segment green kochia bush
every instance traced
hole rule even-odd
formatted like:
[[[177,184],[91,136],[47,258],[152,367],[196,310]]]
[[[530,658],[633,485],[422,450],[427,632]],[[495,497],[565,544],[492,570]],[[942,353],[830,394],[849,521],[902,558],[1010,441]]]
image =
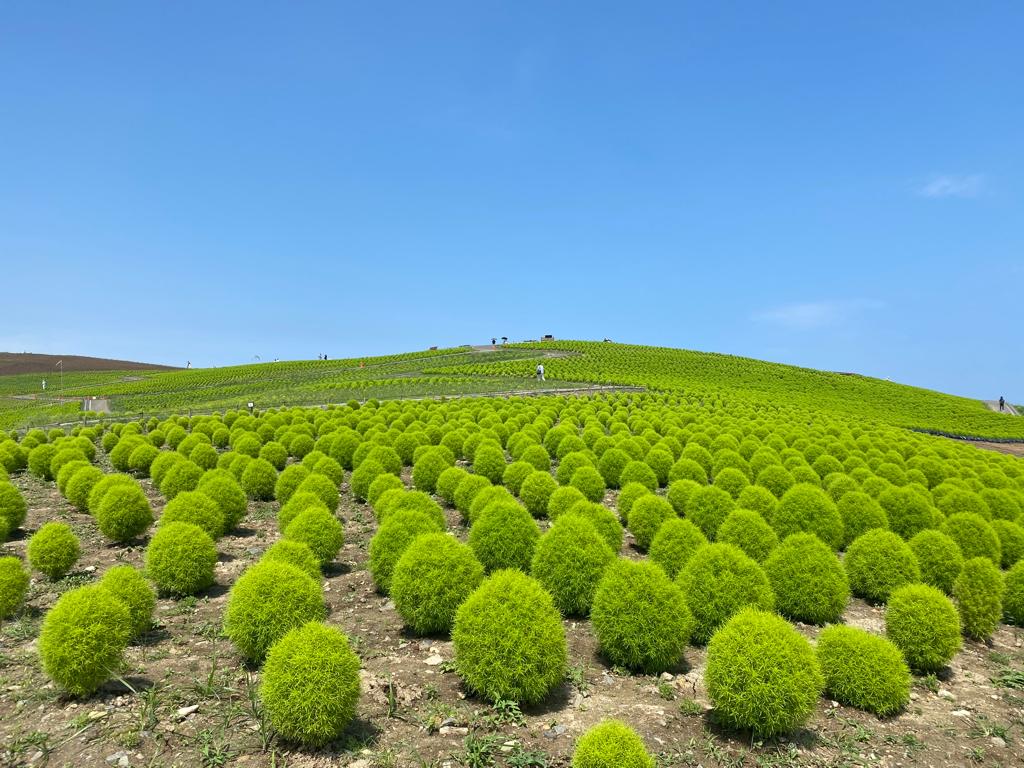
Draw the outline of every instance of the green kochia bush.
[[[458,607],[477,588],[484,578],[484,569],[469,547],[446,533],[430,533],[417,536],[400,557],[392,575],[391,594],[397,610],[404,620],[416,633],[424,635],[450,631]]]
[[[13,531],[23,525],[27,514],[27,505],[21,494],[15,486],[9,482],[0,480],[0,517],[4,517],[7,521],[9,530]]]
[[[799,532],[813,533],[836,551],[843,542],[843,523],[835,504],[823,489],[804,483],[792,487],[783,495],[773,515],[772,523],[780,539]]]
[[[12,556],[0,557],[0,620],[7,618],[12,615],[22,604],[26,596],[30,580],[30,575],[19,558]]]
[[[206,531],[214,540],[218,539],[224,534],[225,522],[224,515],[219,505],[204,493],[200,491],[186,491],[179,494],[166,505],[160,519],[160,525],[164,525],[174,522],[184,522],[196,525]]]
[[[222,475],[209,471],[198,484],[197,489],[215,502],[219,507],[224,518],[224,531],[229,532],[238,526],[244,518],[247,510],[247,498],[245,493],[229,473]]]
[[[775,594],[778,611],[791,619],[812,624],[822,624],[839,621],[850,595],[849,584],[843,566],[830,547],[813,534],[797,533],[786,538],[764,563],[764,568]]]
[[[990,523],[999,538],[1001,549],[1001,564],[1003,568],[1009,569],[1024,556],[1024,527],[1015,523],[1000,518]]]
[[[470,595],[457,611],[452,634],[457,672],[469,688],[492,701],[507,700],[528,704],[537,703],[564,680],[567,668],[567,647],[560,615],[551,597],[536,581],[516,570],[502,570],[493,574]]]
[[[89,695],[118,670],[124,650],[132,633],[131,617],[124,603],[107,590],[99,586],[86,586],[65,593],[46,615],[39,637],[39,650],[45,672],[59,686],[70,693],[80,696]]]
[[[922,581],[943,591],[948,594],[952,592],[953,584],[962,569],[964,561],[958,545],[948,536],[935,529],[925,529],[916,534],[908,543],[918,562]]]
[[[629,515],[633,506],[639,499],[652,494],[651,491],[641,484],[636,482],[626,484],[619,493],[617,500],[617,507],[620,518],[624,524],[628,524]]]
[[[493,485],[483,476],[466,474],[460,481],[454,493],[454,504],[464,519],[468,521],[470,508],[477,495]]]
[[[171,500],[180,492],[195,490],[202,477],[204,470],[193,462],[187,460],[183,460],[176,463],[168,469],[159,486],[160,492],[166,499]]]
[[[132,636],[136,637],[148,631],[152,624],[152,619],[156,604],[156,594],[141,572],[129,565],[119,565],[111,568],[105,573],[98,583],[100,587],[106,590],[123,603],[128,610],[131,621]]]
[[[330,510],[323,503],[318,496],[312,493],[302,492],[293,494],[287,503],[282,506],[277,515],[278,529],[283,533],[289,524],[300,514],[312,508],[319,509],[330,514]]]
[[[941,527],[941,531],[951,537],[960,548],[965,559],[971,559],[977,557],[987,557],[998,566],[1001,562],[1001,545],[997,534],[990,524],[977,513],[956,513],[947,518]]]
[[[247,464],[241,476],[241,487],[250,499],[266,501],[273,500],[275,487],[277,479],[277,472],[272,464],[265,459],[257,458]]]
[[[243,656],[252,661],[262,661],[270,647],[289,631],[311,621],[323,620],[326,610],[320,585],[298,568],[284,562],[271,560],[256,563],[243,573],[231,588],[224,616],[224,632]]]
[[[436,492],[448,505],[455,506],[455,495],[463,479],[469,475],[462,467],[453,466],[444,470],[439,476],[437,481]]]
[[[261,561],[280,561],[285,562],[298,568],[317,581],[321,578],[321,569],[319,560],[307,544],[301,541],[281,539],[268,548],[261,558]]]
[[[703,546],[693,554],[678,575],[676,581],[682,589],[694,619],[693,639],[699,643],[706,643],[716,629],[743,607],[750,605],[767,610],[774,610],[774,596],[768,579],[761,566],[731,544],[716,543]]]
[[[981,640],[989,638],[998,625],[1003,612],[1002,601],[1005,587],[1001,573],[990,559],[983,557],[977,557],[965,561],[962,570],[954,582],[953,593],[960,614],[963,631],[967,636]]]
[[[902,652],[911,668],[924,672],[937,671],[949,662],[961,647],[961,630],[960,619],[955,606],[941,591],[925,584],[912,584],[892,590],[886,609],[886,634]]]
[[[558,609],[565,615],[585,615],[589,612],[594,593],[605,569],[615,559],[615,554],[590,522],[578,516],[567,516],[556,521],[537,543],[531,566],[531,575],[550,592]]]
[[[721,489],[713,486],[702,486],[690,494],[686,506],[686,516],[694,522],[702,531],[708,539],[712,540],[716,538],[718,529],[727,516],[735,508],[735,503],[730,495]]]
[[[655,762],[648,752],[639,736],[625,724],[616,720],[606,720],[586,731],[578,740],[572,758],[572,768],[654,768]]]
[[[348,638],[337,628],[312,621],[291,630],[270,647],[262,673],[260,699],[274,729],[287,740],[313,746],[320,746],[340,737],[354,717],[360,692],[359,659],[349,646]]]
[[[850,544],[843,561],[853,593],[870,601],[885,602],[894,589],[920,580],[920,572],[917,560],[911,548],[895,533],[882,529],[871,529]]]
[[[33,568],[43,573],[52,580],[56,580],[64,576],[78,560],[80,553],[80,542],[70,527],[64,522],[47,522],[29,540],[27,548],[28,559]]]
[[[402,480],[398,477],[389,473],[382,473],[376,477],[370,485],[367,494],[367,503],[370,504],[379,520],[382,517],[377,509],[377,505],[383,495],[391,490],[406,490],[405,485]]]
[[[757,512],[746,509],[736,509],[729,513],[718,529],[717,538],[718,542],[734,544],[755,561],[763,562],[778,544],[778,538],[773,528]]]
[[[588,500],[594,502],[602,501],[606,492],[606,486],[603,478],[596,468],[587,465],[579,468],[573,473],[569,484],[581,491]]]
[[[296,493],[313,493],[321,499],[329,511],[333,512],[337,509],[340,499],[338,489],[334,482],[325,475],[315,472],[302,481],[296,489]]]
[[[698,527],[688,520],[670,519],[660,527],[651,544],[649,554],[651,561],[661,567],[669,577],[674,579],[698,549],[709,542]]]
[[[285,539],[305,543],[311,549],[322,567],[334,560],[344,544],[344,531],[341,522],[332,514],[321,508],[313,507],[298,514],[287,526],[284,532]]]
[[[629,518],[629,529],[633,534],[636,545],[642,550],[647,550],[661,526],[668,520],[677,517],[670,503],[662,497],[650,493],[636,500],[630,511]]]
[[[909,702],[911,679],[910,672],[901,652],[891,641],[857,628],[834,624],[824,629],[818,636],[817,653],[829,695],[841,702],[883,716],[891,715],[901,710]]]
[[[1011,624],[1018,626],[1024,626],[1024,559],[1010,569],[1005,575],[1005,590],[1003,600],[1003,610],[1006,621]],[[0,617],[2,617],[2,608],[0,608]]]
[[[682,590],[657,566],[651,563],[617,559],[605,571],[593,599],[591,618],[602,652],[614,664],[656,675],[678,663],[689,640],[693,619]]]
[[[516,502],[498,501],[487,507],[473,524],[470,530],[468,543],[487,572],[512,568],[525,571],[529,569],[540,533],[537,524],[530,514]]]
[[[98,507],[94,512],[99,528],[104,535],[114,541],[123,542],[131,540],[145,532],[153,520],[153,514],[149,502],[140,486],[134,482],[116,485],[107,491]]]
[[[67,482],[65,489],[67,500],[77,509],[84,512],[88,511],[88,502],[91,492],[96,484],[105,477],[103,470],[91,465],[87,465],[74,472]]]
[[[146,550],[145,561],[146,574],[157,586],[160,591],[167,594],[192,595],[212,585],[214,581],[214,570],[217,559],[217,551],[213,540],[203,529],[188,523],[177,522],[161,526],[153,536]]]
[[[614,514],[601,504],[584,500],[578,502],[571,507],[566,514],[571,515],[577,515],[589,521],[610,546],[613,552],[617,553],[621,550],[623,541],[623,528]]]
[[[721,721],[732,727],[750,730],[760,736],[767,737],[791,731],[806,722],[812,713],[825,683],[814,651],[809,642],[784,620],[770,613],[748,607],[738,613],[712,637],[708,646],[705,679],[709,696]]]
[[[886,513],[876,500],[869,495],[860,491],[856,491],[844,494],[837,503],[837,507],[844,526],[844,533],[842,545],[844,549],[855,539],[869,530],[876,528],[888,529],[889,525]]]
[[[520,497],[527,510],[535,517],[543,517],[546,513],[549,499],[559,486],[550,473],[537,470],[527,477],[520,490]]]
[[[400,510],[390,514],[380,527],[369,543],[369,569],[379,590],[384,593],[389,593],[394,568],[407,547],[421,534],[443,532],[443,527],[439,526],[436,520],[421,512],[413,510]]]

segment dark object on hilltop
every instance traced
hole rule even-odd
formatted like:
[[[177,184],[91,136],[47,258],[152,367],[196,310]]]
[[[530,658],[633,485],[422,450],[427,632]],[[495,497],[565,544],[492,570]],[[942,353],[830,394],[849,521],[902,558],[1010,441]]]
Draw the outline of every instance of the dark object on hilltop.
[[[67,356],[26,353],[14,353],[0,352],[0,376],[21,374],[40,373],[50,374],[59,360],[63,360],[62,366],[65,373],[85,371],[161,370],[165,371],[178,370],[176,367],[136,362],[81,356]]]

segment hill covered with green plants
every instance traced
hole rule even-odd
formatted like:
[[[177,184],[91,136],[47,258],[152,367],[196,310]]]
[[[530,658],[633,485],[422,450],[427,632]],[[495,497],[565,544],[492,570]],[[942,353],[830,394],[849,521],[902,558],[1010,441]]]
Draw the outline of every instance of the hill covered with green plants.
[[[250,400],[260,407],[325,404],[358,401],[572,390],[605,387],[636,387],[683,395],[690,400],[725,409],[744,403],[847,416],[893,426],[990,439],[1024,439],[1024,418],[993,413],[980,401],[858,375],[821,371],[721,354],[604,342],[564,341],[517,344],[492,350],[463,347],[367,358],[284,362],[159,372],[133,371],[78,372],[65,375],[64,390],[42,397],[35,377],[0,377],[0,425],[9,428],[72,419],[78,415],[82,396],[107,397],[115,414],[156,414],[241,407]],[[538,361],[545,364],[546,382],[537,382],[534,373]]]

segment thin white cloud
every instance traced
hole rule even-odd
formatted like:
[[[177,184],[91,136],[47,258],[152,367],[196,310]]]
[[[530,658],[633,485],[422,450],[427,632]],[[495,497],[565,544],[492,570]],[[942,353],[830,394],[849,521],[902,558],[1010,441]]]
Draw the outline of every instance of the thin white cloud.
[[[846,322],[863,313],[880,309],[882,305],[879,301],[865,299],[826,300],[788,304],[755,313],[754,317],[756,321],[793,329],[802,330],[816,329]]]
[[[947,198],[975,198],[984,192],[986,181],[985,176],[981,174],[937,174],[918,188],[917,192],[921,196],[934,199]]]

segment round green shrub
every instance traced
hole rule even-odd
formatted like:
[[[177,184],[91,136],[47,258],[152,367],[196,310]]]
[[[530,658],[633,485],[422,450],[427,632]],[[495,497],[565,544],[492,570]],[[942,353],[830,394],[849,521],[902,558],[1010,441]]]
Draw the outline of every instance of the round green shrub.
[[[275,441],[271,441],[264,444],[261,448],[258,454],[259,458],[266,460],[278,471],[283,469],[287,463],[288,457],[288,451],[282,444]]]
[[[694,552],[675,579],[682,589],[694,619],[693,639],[699,643],[706,643],[714,632],[741,608],[750,605],[767,610],[774,610],[775,599],[768,579],[762,567],[733,545],[721,543],[707,544]]]
[[[440,476],[445,470],[451,467],[451,463],[438,450],[428,450],[413,464],[412,479],[414,487],[427,493],[434,493]]]
[[[70,526],[61,522],[47,522],[30,539],[27,546],[27,553],[30,565],[35,569],[43,573],[52,580],[59,579],[69,572],[80,556],[80,543]]]
[[[597,467],[604,480],[607,487],[615,489],[620,487],[620,477],[627,464],[632,460],[631,456],[623,450],[618,448],[609,448],[600,457]]]
[[[883,717],[899,712],[909,702],[911,679],[910,672],[900,650],[889,640],[860,629],[836,624],[823,629],[817,640],[817,655],[824,676],[826,692],[838,701]]]
[[[961,647],[961,628],[959,615],[955,606],[942,592],[933,587],[923,584],[910,584],[893,590],[889,597],[885,616],[887,637],[900,649],[911,668],[924,672],[934,672],[946,665]]]
[[[756,485],[747,485],[740,493],[736,501],[736,506],[740,509],[755,511],[766,521],[770,520],[778,504],[778,500],[772,493],[762,486]]]
[[[813,712],[825,682],[814,651],[809,642],[784,620],[766,611],[748,608],[736,614],[711,639],[708,645],[705,683],[719,721],[731,727],[750,730],[762,737],[769,737],[791,731],[805,723]]]
[[[195,490],[204,473],[203,469],[189,460],[183,460],[176,463],[168,470],[159,486],[160,493],[168,500],[172,500],[178,493]]]
[[[966,489],[956,488],[937,499],[936,505],[941,512],[948,516],[966,513],[976,514],[986,520],[991,520],[991,512],[988,506],[978,494]]]
[[[485,571],[470,548],[446,533],[429,533],[418,535],[406,549],[395,566],[391,582],[391,594],[397,610],[409,627],[418,634],[425,635],[450,631],[458,608],[483,580]]]
[[[57,452],[57,448],[53,445],[49,443],[44,443],[33,448],[29,451],[28,462],[28,468],[30,473],[43,480],[50,481],[54,479],[50,467],[51,462]]]
[[[781,498],[796,482],[793,476],[785,467],[780,464],[774,464],[766,467],[758,473],[755,480],[755,484],[766,488],[777,498]]]
[[[683,457],[677,460],[673,465],[669,473],[669,480],[672,482],[683,479],[690,480],[700,485],[708,485],[708,472],[703,466],[693,459]]]
[[[395,566],[405,550],[419,534],[443,532],[443,527],[438,525],[436,520],[424,513],[414,510],[400,510],[392,512],[380,526],[369,543],[369,568],[377,588],[384,594],[390,592],[391,580]]]
[[[322,576],[320,562],[308,544],[302,541],[287,539],[281,539],[268,548],[262,556],[260,561],[274,561],[285,562],[298,568],[315,580],[319,580]]]
[[[359,659],[350,647],[347,636],[338,629],[315,621],[310,621],[287,632],[269,648],[262,672],[260,699],[274,729],[286,740],[316,747],[339,738],[354,718],[360,691]]]
[[[338,507],[340,500],[339,492],[337,486],[325,475],[317,473],[313,473],[302,481],[296,489],[296,493],[307,492],[316,494],[323,502],[330,512],[334,512]]]
[[[591,619],[602,652],[613,664],[655,675],[678,664],[689,640],[693,624],[693,618],[681,589],[657,565],[619,558],[607,567],[594,595],[591,610]]]
[[[953,539],[937,530],[926,529],[919,532],[908,543],[917,560],[920,571],[921,581],[937,588],[948,594],[952,592],[953,583],[961,571],[964,561],[959,547]]]
[[[546,513],[549,500],[551,496],[559,486],[549,472],[537,470],[526,478],[520,489],[520,497],[527,510],[535,517],[543,517]]]
[[[446,469],[439,475],[437,483],[436,492],[449,506],[455,506],[455,494],[463,479],[470,475],[462,467],[453,466]]]
[[[844,532],[842,544],[843,550],[855,539],[864,533],[875,528],[888,529],[889,525],[888,518],[885,511],[874,498],[867,494],[859,491],[844,494],[836,505],[843,523]]]
[[[1001,566],[1005,569],[1009,569],[1024,556],[1024,527],[1004,519],[996,519],[991,524],[999,539],[1001,551]]]
[[[624,524],[628,524],[629,514],[633,506],[638,499],[653,494],[650,490],[640,483],[627,483],[620,491],[617,498],[617,507],[620,518]]]
[[[843,542],[843,523],[835,504],[821,488],[803,482],[792,487],[783,495],[773,515],[772,524],[781,540],[792,534],[801,532],[813,533],[836,551]]]
[[[218,555],[213,539],[200,527],[187,523],[172,523],[160,527],[153,536],[146,550],[145,559],[145,572],[163,594],[192,595],[212,585],[214,581],[214,570]]]
[[[886,602],[894,589],[920,580],[921,576],[918,563],[913,551],[903,539],[893,532],[882,529],[872,529],[855,540],[849,545],[843,562],[853,593],[870,601]]]
[[[461,514],[465,521],[469,521],[469,514],[472,503],[478,494],[487,488],[493,486],[487,478],[477,475],[466,474],[461,480],[454,494],[454,500],[455,506]]]
[[[161,454],[159,448],[148,443],[142,443],[133,449],[127,461],[127,469],[143,477],[149,476],[151,467],[153,463]]]
[[[551,597],[537,581],[516,570],[502,570],[494,573],[477,588],[457,610],[452,633],[456,671],[470,689],[493,701],[505,700],[529,704],[537,703],[564,680],[567,668],[567,647],[560,615]]]
[[[697,550],[709,542],[701,530],[688,520],[675,518],[666,521],[659,529],[651,543],[649,554],[651,561],[661,567],[669,577],[674,579]]]
[[[9,482],[0,480],[0,515],[6,519],[10,531],[13,531],[23,525],[27,515],[27,505],[21,494],[15,486]]]
[[[406,490],[405,485],[402,480],[398,477],[389,473],[382,473],[376,477],[370,485],[367,494],[367,501],[374,509],[376,515],[380,520],[381,517],[377,509],[377,505],[382,495],[390,490]]]
[[[284,533],[285,539],[305,543],[313,552],[322,567],[329,564],[339,553],[344,543],[344,533],[342,524],[333,514],[321,508],[312,507],[298,514],[285,528]]]
[[[552,521],[556,520],[579,501],[587,501],[582,492],[570,485],[568,486],[558,486],[550,496],[548,502],[547,515]]]
[[[189,460],[206,470],[216,467],[220,455],[212,445],[205,443],[200,443],[193,448],[189,454]]]
[[[175,498],[167,503],[160,518],[160,525],[176,522],[184,522],[196,525],[204,530],[215,540],[223,536],[225,527],[225,519],[219,505],[201,491],[187,491],[178,494]]]
[[[77,509],[83,512],[88,512],[88,502],[90,494],[95,485],[105,476],[102,470],[92,465],[86,465],[76,471],[68,481],[65,489],[68,501]]]
[[[727,515],[717,531],[717,541],[735,545],[756,561],[763,562],[778,544],[778,538],[773,528],[757,512],[746,509],[735,509]]]
[[[248,463],[241,476],[240,485],[249,498],[264,501],[274,500],[274,490],[277,479],[277,473],[273,465],[265,459],[257,458]]]
[[[916,493],[909,487],[900,487],[885,489],[878,497],[878,502],[885,512],[891,529],[907,541],[923,529],[932,527],[934,516],[934,510],[927,497]]]
[[[496,445],[486,444],[476,450],[473,461],[473,473],[487,478],[493,485],[501,482],[504,471],[507,466],[504,451]]]
[[[96,520],[101,532],[109,539],[119,542],[125,542],[135,538],[145,532],[153,521],[153,514],[149,502],[140,486],[136,482],[115,485],[107,491],[95,512]]]
[[[506,466],[502,476],[502,483],[512,494],[518,495],[521,489],[522,484],[528,476],[534,472],[535,468],[530,464],[524,461],[514,461]]]
[[[621,486],[632,482],[638,482],[652,492],[656,491],[659,486],[657,475],[651,467],[644,461],[633,460],[628,462],[619,474],[619,482]]]
[[[132,487],[139,487],[136,481],[131,476],[123,474],[108,474],[95,483],[89,494],[87,505],[90,512],[95,516],[99,509],[104,498],[110,489],[121,486]]]
[[[515,502],[499,501],[485,508],[470,528],[468,542],[477,558],[488,573],[502,569],[518,569],[524,571],[529,569],[540,533],[537,523],[522,506]]]
[[[215,502],[219,508],[224,518],[224,531],[229,532],[238,526],[244,518],[247,510],[247,498],[245,493],[229,473],[223,476],[209,471],[201,480],[196,489]]]
[[[503,486],[487,485],[473,495],[473,499],[469,506],[468,521],[472,524],[486,507],[497,501],[509,501],[516,502],[515,498],[509,490]]]
[[[274,497],[279,503],[284,504],[288,501],[295,492],[301,482],[309,476],[310,470],[301,464],[293,464],[286,467],[279,473],[275,484]]]
[[[702,486],[691,493],[686,504],[686,516],[694,522],[702,531],[708,539],[712,540],[716,538],[718,529],[727,516],[735,507],[735,503],[730,494],[714,486]]]
[[[777,611],[792,620],[821,625],[839,621],[851,594],[846,573],[842,564],[830,547],[813,534],[797,533],[786,538],[765,561],[764,568],[775,594]]]
[[[655,768],[655,762],[648,752],[639,736],[625,724],[616,720],[606,720],[586,731],[577,741],[572,758],[572,768]]]
[[[629,528],[634,538],[637,547],[644,551],[648,550],[659,528],[668,520],[677,517],[671,505],[665,498],[652,494],[648,494],[636,500],[629,513]]]
[[[379,475],[383,474],[387,471],[381,463],[373,459],[364,459],[353,472],[349,481],[353,495],[360,501],[365,501],[368,499],[369,489],[372,483]]]
[[[90,466],[89,462],[83,459],[78,459],[64,463],[56,474],[56,484],[58,489],[61,494],[66,496],[66,488],[68,483],[75,472],[84,467]],[[0,466],[0,482],[9,478]]]
[[[162,451],[153,460],[150,464],[149,469],[149,475],[156,487],[160,488],[164,479],[173,467],[180,463],[188,461],[185,457],[175,451]]]
[[[616,554],[621,550],[623,541],[623,528],[613,513],[601,504],[582,500],[573,505],[566,514],[579,516],[589,521]]]
[[[540,538],[536,546],[531,565],[531,574],[552,595],[555,604],[562,614],[584,616],[588,613],[598,583],[606,568],[615,559],[615,554],[590,522],[578,516],[566,516],[557,521]]]
[[[0,557],[0,620],[5,619],[14,614],[24,601],[30,581],[30,575],[19,558],[12,556]]]
[[[153,590],[141,572],[129,565],[118,565],[109,569],[98,582],[99,586],[106,590],[123,603],[128,610],[131,621],[131,633],[133,637],[143,635],[152,625],[152,619],[156,604],[156,596]]]
[[[1007,622],[1019,627],[1024,626],[1024,559],[1015,565],[1006,573],[1004,578],[1005,590],[1003,600],[1003,607],[1004,617]],[[2,606],[0,608],[0,619],[3,615]],[[2,583],[2,577],[0,577],[0,583]]]
[[[224,632],[243,656],[250,661],[262,661],[270,647],[290,630],[309,622],[322,620],[327,613],[320,585],[300,569],[282,561],[267,560],[258,562],[246,570],[231,587],[224,616]]]
[[[960,548],[965,560],[977,557],[987,557],[995,564],[1000,564],[1002,555],[1000,540],[992,526],[979,514],[971,512],[964,512],[954,514],[947,518],[939,529],[954,540]]]
[[[714,477],[713,485],[727,492],[733,499],[737,499],[744,489],[750,486],[749,480],[745,474],[739,469],[735,467],[723,467]]]
[[[579,468],[572,475],[569,485],[579,490],[588,501],[595,502],[602,502],[606,493],[606,487],[604,479],[598,470],[592,466],[587,465]]]
[[[330,514],[330,510],[324,504],[320,497],[312,493],[301,492],[293,494],[287,503],[282,506],[278,512],[277,518],[279,531],[283,532],[296,516],[309,509],[316,508],[324,511]]]
[[[127,607],[109,591],[99,586],[86,586],[66,592],[45,616],[39,638],[39,651],[45,672],[59,687],[75,695],[84,696],[91,694],[117,670],[121,663],[123,653],[132,634],[132,620]]]
[[[381,511],[381,521],[398,510],[414,510],[425,514],[435,520],[439,530],[444,530],[447,526],[447,520],[443,510],[428,494],[420,491],[406,491],[389,502]],[[474,503],[487,490],[486,489],[474,499]]]
[[[955,580],[952,593],[959,611],[963,631],[967,636],[980,640],[989,638],[998,625],[1003,613],[1002,600],[1005,587],[1002,575],[997,567],[987,557],[977,557],[966,560],[960,573]]]

